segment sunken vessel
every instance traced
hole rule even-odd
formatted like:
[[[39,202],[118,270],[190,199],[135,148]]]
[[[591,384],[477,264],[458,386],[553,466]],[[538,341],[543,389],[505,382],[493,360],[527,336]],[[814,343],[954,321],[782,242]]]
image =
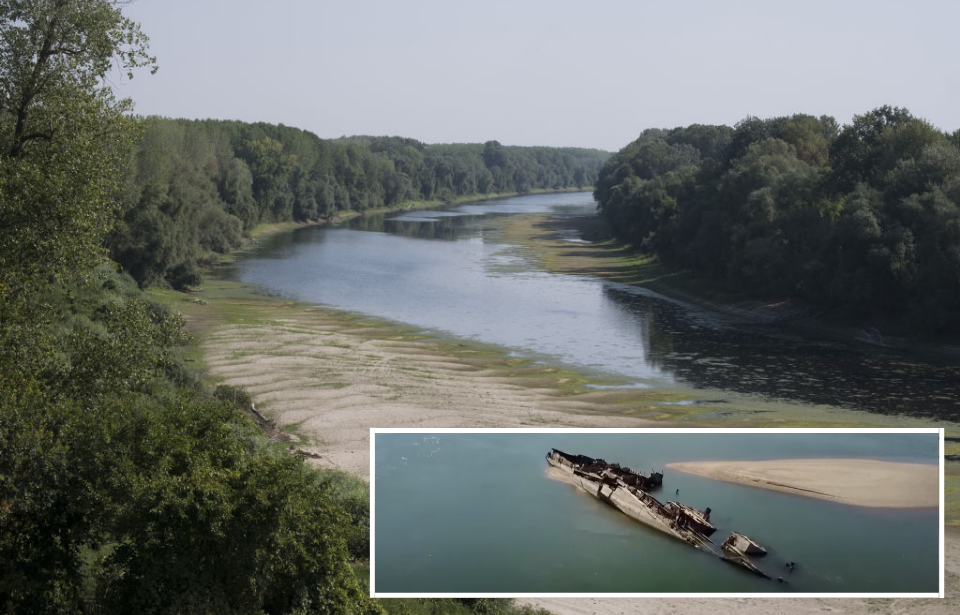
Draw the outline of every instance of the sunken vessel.
[[[546,456],[547,463],[567,475],[568,480],[581,489],[639,522],[760,576],[770,578],[752,561],[752,557],[766,555],[766,550],[756,542],[743,534],[734,532],[722,543],[718,552],[709,537],[718,529],[710,522],[711,509],[698,510],[676,501],[661,502],[648,492],[662,486],[663,473],[654,471],[646,475],[623,466],[582,455],[574,455],[553,448]]]

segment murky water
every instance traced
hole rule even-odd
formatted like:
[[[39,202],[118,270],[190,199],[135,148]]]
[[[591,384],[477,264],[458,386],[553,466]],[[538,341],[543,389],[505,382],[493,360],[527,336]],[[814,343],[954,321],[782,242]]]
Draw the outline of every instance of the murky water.
[[[763,326],[738,321],[667,299],[650,291],[579,276],[555,275],[536,269],[516,247],[497,242],[490,220],[499,216],[547,213],[563,217],[593,215],[596,206],[590,195],[578,194],[525,196],[456,207],[446,211],[421,211],[389,217],[375,216],[358,219],[348,227],[308,228],[272,239],[260,256],[239,263],[234,277],[293,298],[385,318],[509,348],[520,354],[626,379],[629,387],[673,385],[737,393],[811,404],[823,404],[886,414],[908,414],[956,421],[960,407],[960,368],[893,351],[810,338]],[[568,240],[581,241],[571,230]]]
[[[666,470],[663,488],[653,494],[662,501],[677,500],[700,509],[712,507],[713,541],[719,545],[732,530],[745,533],[768,549],[769,554],[756,562],[773,577],[782,576],[787,584],[757,577],[639,523],[567,483],[549,479],[544,455],[552,448],[599,457],[646,472],[676,461],[738,459],[867,457],[893,461],[934,463],[938,453],[938,437],[934,434],[378,434],[375,443],[375,589],[379,592],[549,593],[564,592],[937,592],[939,579],[939,518],[937,509],[894,510],[848,506],[721,482]],[[786,560],[798,563],[791,573],[785,566]]]

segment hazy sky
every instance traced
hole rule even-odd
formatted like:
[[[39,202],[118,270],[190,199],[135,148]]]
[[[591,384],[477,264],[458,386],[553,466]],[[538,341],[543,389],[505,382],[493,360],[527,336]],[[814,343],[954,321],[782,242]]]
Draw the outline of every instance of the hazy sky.
[[[325,138],[358,134],[407,136],[429,143],[498,140],[505,144],[597,147],[617,151],[646,128],[706,123],[734,124],[748,115],[768,117],[798,113],[833,115],[841,123],[882,104],[902,106],[946,131],[960,129],[960,1],[809,0],[719,1],[645,0],[488,0],[468,2],[453,0],[137,0],[125,10],[146,32],[161,68],[154,77],[143,71],[132,81],[114,79],[119,94],[134,98],[138,114],[283,123],[309,130]]]

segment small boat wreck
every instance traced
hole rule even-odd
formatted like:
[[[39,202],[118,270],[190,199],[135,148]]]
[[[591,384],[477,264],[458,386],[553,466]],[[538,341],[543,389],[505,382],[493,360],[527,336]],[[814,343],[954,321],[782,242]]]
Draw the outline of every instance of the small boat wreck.
[[[760,557],[766,555],[766,549],[747,536],[736,532],[731,532],[730,536],[721,544],[722,560],[732,564],[740,566],[753,573],[768,579],[771,577],[758,568],[752,561],[750,556]]]
[[[746,554],[758,556],[763,556],[767,554],[767,550],[750,538],[742,534],[732,531],[730,535],[721,546],[729,546],[738,550]]]

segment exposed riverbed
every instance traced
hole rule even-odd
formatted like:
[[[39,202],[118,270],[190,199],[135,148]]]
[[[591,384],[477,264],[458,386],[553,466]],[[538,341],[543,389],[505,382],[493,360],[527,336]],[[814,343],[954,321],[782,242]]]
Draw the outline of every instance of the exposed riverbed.
[[[679,402],[710,407],[703,419],[757,412],[755,399],[953,420],[960,408],[960,369],[955,365],[928,360],[892,350],[813,338],[769,326],[720,315],[670,299],[646,289],[584,277],[543,272],[521,247],[506,242],[496,228],[505,216],[548,214],[565,218],[593,215],[595,205],[590,195],[579,193],[520,197],[459,206],[446,211],[425,211],[356,219],[347,228],[312,227],[269,239],[258,257],[239,262],[232,276],[289,298],[390,319],[458,337],[499,345],[523,356],[609,378],[620,388],[672,387],[693,395]],[[567,238],[573,247],[584,241],[572,231]]]

